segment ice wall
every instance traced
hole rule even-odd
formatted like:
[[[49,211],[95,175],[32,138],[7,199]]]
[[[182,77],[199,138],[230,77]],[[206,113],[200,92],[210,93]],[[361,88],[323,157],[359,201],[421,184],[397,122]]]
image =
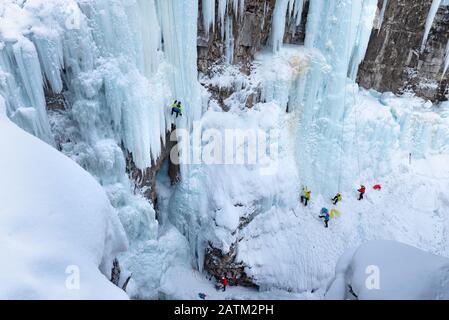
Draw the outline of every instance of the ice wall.
[[[167,61],[171,68],[167,70],[167,74],[174,97],[181,101],[185,109],[186,116],[178,120],[177,127],[190,125],[201,116],[202,106],[200,86],[197,80],[197,29],[198,1],[175,1],[157,0],[157,4],[159,19],[161,24],[164,43],[164,53]]]
[[[0,4],[0,93],[5,99],[8,116],[15,120],[29,132],[52,144],[53,142],[47,117],[43,86],[44,82],[43,73],[47,76],[49,83],[56,88],[62,89],[61,81],[54,76],[47,63],[42,71],[38,53],[38,47],[42,50],[48,49],[48,53],[53,54],[55,66],[61,66],[60,52],[61,53],[60,39],[56,29],[48,35],[48,43],[53,46],[36,46],[33,42],[34,38],[39,42],[42,36],[41,29],[29,27],[32,17],[28,11],[21,10],[19,6],[7,1]]]
[[[112,204],[118,209],[119,215],[131,242],[131,253],[137,241],[156,239],[158,226],[152,206],[135,189],[126,172],[126,163],[123,149],[131,154],[137,169],[147,169],[159,156],[168,130],[173,123],[180,127],[187,127],[202,114],[202,104],[196,70],[196,44],[198,5],[196,1],[158,0],[78,0],[38,0],[23,2],[7,0],[0,2],[0,94],[5,97],[8,116],[26,130],[55,145],[85,168],[98,179],[107,191]],[[50,113],[50,120],[46,108],[46,94],[62,94],[67,104],[67,109]],[[185,117],[175,120],[171,117],[169,106],[173,99],[181,100],[185,108]]]
[[[372,0],[360,2],[316,1],[310,3],[306,32],[305,47],[314,53],[307,76],[297,83],[297,87],[290,96],[289,103],[291,109],[298,113],[297,154],[297,158],[300,175],[303,179],[302,184],[312,188],[317,192],[332,193],[341,188],[341,171],[343,152],[343,143],[342,139],[345,126],[346,109],[348,98],[346,88],[347,75],[353,77],[365,53],[377,7],[377,2]],[[284,21],[273,24],[273,31],[282,26]]]

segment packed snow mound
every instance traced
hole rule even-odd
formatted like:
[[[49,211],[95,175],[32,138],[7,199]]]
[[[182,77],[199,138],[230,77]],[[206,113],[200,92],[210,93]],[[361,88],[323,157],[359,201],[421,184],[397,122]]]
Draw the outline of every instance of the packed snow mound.
[[[394,241],[379,240],[365,243],[355,250],[351,249],[342,256],[337,264],[335,277],[326,295],[326,299],[345,299],[357,297],[362,300],[371,299],[411,299],[415,300],[444,299],[449,299],[449,259],[431,254],[413,247]],[[352,287],[352,293],[349,292]]]
[[[2,205],[0,213],[0,251],[5,258],[0,265],[0,299],[127,299],[126,293],[112,284],[106,277],[110,272],[113,258],[120,252],[126,250],[127,240],[122,226],[103,189],[90,175],[75,163],[43,142],[23,131],[7,119],[4,101],[0,96],[0,146],[2,153],[0,160],[0,201]]]

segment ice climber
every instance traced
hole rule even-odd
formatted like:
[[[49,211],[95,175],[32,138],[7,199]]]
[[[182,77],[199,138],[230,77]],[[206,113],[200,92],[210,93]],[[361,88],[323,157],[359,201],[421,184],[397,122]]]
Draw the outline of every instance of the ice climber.
[[[172,109],[171,114],[174,115],[172,114],[176,113],[176,118],[178,118],[178,116],[182,116],[182,105],[180,101],[175,100],[171,107]]]
[[[360,201],[361,200],[364,198],[364,195],[366,191],[366,189],[364,185],[361,185],[360,189],[358,189],[359,194],[360,192],[358,200]]]
[[[227,278],[226,277],[222,277],[222,281],[221,282],[223,290],[223,292],[226,291],[226,287],[228,286],[229,282]]]
[[[323,218],[324,219],[325,227],[326,228],[328,228],[328,223],[330,219],[330,217],[329,212],[327,208],[322,208],[321,211],[319,218]]]
[[[338,204],[337,203],[342,201],[342,195],[339,193],[335,194],[337,195],[332,199],[334,205]]]
[[[303,195],[301,197],[301,203],[302,203],[306,206],[307,206],[309,201],[310,201],[311,195],[311,191],[309,191],[305,189],[304,191],[303,189]]]

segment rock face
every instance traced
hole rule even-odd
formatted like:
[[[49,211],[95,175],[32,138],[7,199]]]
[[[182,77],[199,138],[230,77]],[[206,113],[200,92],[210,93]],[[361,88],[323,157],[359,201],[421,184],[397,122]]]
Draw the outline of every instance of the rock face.
[[[48,91],[45,91],[45,97],[46,101],[47,109],[52,110],[65,110],[66,108],[66,104],[65,97],[61,94],[55,94]]]
[[[228,7],[225,15],[232,26],[232,37],[232,48],[229,62],[235,64],[240,64],[243,70],[248,70],[255,53],[263,47],[267,43],[271,29],[271,24],[275,0],[246,0],[242,15],[233,11],[232,5]],[[206,73],[212,65],[225,59],[226,55],[226,32],[222,38],[222,27],[219,15],[218,4],[218,0],[216,3],[215,27],[208,33],[203,24],[202,1],[199,0],[198,47],[198,70],[203,73]]]
[[[414,1],[400,0],[388,0],[386,8],[383,23],[380,29],[373,29],[368,48],[364,61],[360,67],[357,80],[360,85],[366,88],[372,88],[381,92],[390,91],[397,93],[402,93],[406,91],[411,91],[422,97],[435,101],[446,100],[448,75],[442,77],[446,52],[446,47],[449,36],[449,14],[448,7],[440,7],[437,13],[424,50],[420,50],[424,35],[427,16],[433,0]],[[386,0],[379,0],[378,6],[380,10]]]
[[[230,252],[224,254],[221,250],[214,248],[211,244],[206,251],[205,259],[204,263],[204,267],[210,275],[214,277],[217,282],[224,276],[229,280],[229,284],[233,286],[240,285],[238,286],[254,287],[258,287],[254,283],[252,278],[248,277],[245,271],[245,265],[241,262],[236,261],[236,243],[231,248]]]
[[[167,174],[169,175],[172,184],[175,184],[178,180],[179,170],[179,166],[170,161],[170,152],[177,142],[175,141],[170,141],[170,136],[171,132],[167,132],[166,139],[166,143],[162,148],[160,157],[155,161],[153,161],[152,166],[143,170],[137,168],[130,153],[124,150],[126,157],[126,168],[129,176],[135,184],[135,189],[139,188],[141,193],[153,204],[155,209],[157,210],[156,176],[161,168],[164,161],[168,159],[169,161],[169,166]],[[173,126],[172,131],[175,129]]]
[[[241,65],[241,71],[248,73],[255,53],[263,47],[267,45],[271,33],[273,12],[276,4],[276,0],[245,0],[243,14],[241,15],[234,12],[232,6],[229,6],[226,11],[225,17],[229,17],[229,20],[232,26],[231,46],[232,48],[229,63]],[[216,3],[216,8],[215,25],[208,33],[203,23],[202,0],[199,0],[198,43],[198,70],[204,74],[208,72],[211,66],[226,59],[226,41],[227,35],[225,30],[222,37],[222,27],[226,30],[226,25],[222,26],[218,12],[218,0]],[[298,27],[291,18],[286,20],[286,30],[284,39],[284,43],[303,44],[305,36],[305,28],[309,4],[308,0],[304,0],[301,23]]]

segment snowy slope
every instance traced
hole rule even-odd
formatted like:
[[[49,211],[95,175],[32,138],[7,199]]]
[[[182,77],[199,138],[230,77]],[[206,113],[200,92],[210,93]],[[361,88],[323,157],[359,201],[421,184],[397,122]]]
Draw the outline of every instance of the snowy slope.
[[[446,165],[449,161],[449,122],[447,105],[436,106],[413,96],[397,96],[359,89],[357,85],[347,83],[345,104],[346,114],[341,138],[333,137],[333,144],[322,156],[342,170],[334,174],[341,177],[343,189],[319,195],[313,188],[311,207],[304,208],[298,201],[303,182],[298,174],[295,157],[296,143],[295,129],[298,113],[285,113],[289,92],[297,79],[302,77],[315,55],[299,47],[290,46],[282,49],[275,57],[263,53],[257,60],[259,64],[249,78],[225,70],[224,75],[213,78],[209,82],[224,88],[236,85],[240,90],[224,102],[231,110],[225,113],[211,103],[201,122],[204,131],[212,129],[222,132],[231,128],[261,130],[277,129],[279,149],[275,171],[270,174],[261,174],[261,165],[198,165],[191,168],[189,179],[184,178],[170,200],[169,217],[173,224],[188,237],[192,252],[197,253],[198,267],[202,268],[202,254],[208,243],[227,252],[232,244],[238,242],[237,260],[246,263],[246,272],[253,277],[263,293],[277,289],[306,294],[314,298],[322,298],[339,257],[350,247],[374,239],[388,239],[397,240],[445,256],[449,256],[446,244],[449,239],[448,221],[449,199],[449,170]],[[339,191],[343,193],[343,202],[336,207],[342,212],[342,217],[330,221],[330,228],[326,229],[318,216],[322,207],[333,208],[330,199]],[[272,102],[258,104],[251,109],[244,108],[240,98],[262,83],[264,98]],[[357,201],[357,189],[363,182],[368,188],[366,199],[361,202]],[[174,296],[174,291],[169,279],[165,279],[164,286]],[[371,187],[379,182],[384,186],[382,192],[375,192]],[[185,298],[195,296],[184,289],[177,294]],[[330,120],[324,113],[319,121],[326,125]],[[340,147],[345,152],[340,156],[333,155]],[[326,177],[318,177],[321,184],[327,184]],[[205,147],[210,141],[206,138],[202,141]],[[246,218],[251,222],[240,225]]]
[[[449,259],[434,255],[403,244],[392,241],[371,241],[355,249],[350,250],[343,255],[339,261],[336,270],[336,275],[326,295],[326,299],[348,299],[352,297],[348,290],[348,286],[352,287],[353,293],[361,300],[372,299],[409,299],[418,300],[449,299]]]
[[[21,130],[6,118],[4,101],[0,97],[0,147],[2,151],[0,159],[0,174],[2,183],[0,185],[0,251],[3,257],[0,267],[0,299],[125,299],[127,295],[108,281],[112,260],[119,252],[126,249],[127,241],[122,226],[103,189],[90,175],[76,164],[43,142]],[[79,269],[80,280],[79,289],[73,288],[70,276]],[[66,287],[66,280],[70,286]]]

